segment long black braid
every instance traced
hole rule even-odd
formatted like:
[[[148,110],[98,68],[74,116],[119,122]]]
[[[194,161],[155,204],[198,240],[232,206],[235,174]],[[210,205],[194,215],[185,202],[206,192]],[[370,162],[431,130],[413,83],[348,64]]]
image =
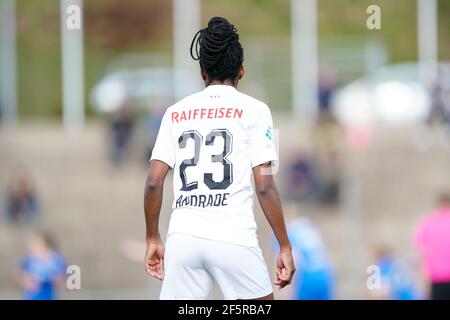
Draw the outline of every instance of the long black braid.
[[[208,75],[210,81],[215,80],[223,81],[228,79],[235,80],[238,75],[243,62],[243,49],[239,41],[239,36],[235,27],[224,18],[220,17],[213,17],[208,23],[207,27],[198,31],[194,37],[191,44],[190,51],[191,55],[194,60],[199,60],[200,66]]]

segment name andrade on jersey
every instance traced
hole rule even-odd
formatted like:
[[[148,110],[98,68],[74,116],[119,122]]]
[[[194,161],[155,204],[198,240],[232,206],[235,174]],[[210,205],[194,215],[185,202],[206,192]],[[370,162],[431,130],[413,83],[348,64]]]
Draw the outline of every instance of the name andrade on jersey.
[[[228,205],[227,201],[230,194],[228,193],[217,193],[219,194],[199,195],[190,195],[184,196],[182,195],[178,197],[175,203],[175,208],[184,207],[198,207],[202,208],[213,207],[226,206]]]

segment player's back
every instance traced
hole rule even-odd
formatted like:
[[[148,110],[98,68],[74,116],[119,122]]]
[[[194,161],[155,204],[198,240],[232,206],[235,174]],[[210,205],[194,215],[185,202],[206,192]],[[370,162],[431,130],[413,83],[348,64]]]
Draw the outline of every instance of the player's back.
[[[174,193],[173,211],[168,234],[176,232],[189,234],[205,238],[244,245],[257,246],[256,229],[253,213],[252,167],[271,161],[276,161],[276,156],[273,145],[272,120],[269,108],[263,103],[238,91],[234,87],[226,85],[211,85],[202,91],[186,98],[166,110],[152,158],[164,161],[174,168],[174,175],[173,179]]]

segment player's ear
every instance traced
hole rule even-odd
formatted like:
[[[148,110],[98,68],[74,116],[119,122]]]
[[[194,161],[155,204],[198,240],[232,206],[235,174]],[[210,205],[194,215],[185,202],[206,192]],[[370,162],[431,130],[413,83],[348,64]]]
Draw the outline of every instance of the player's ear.
[[[245,73],[245,69],[243,65],[240,67],[239,75],[238,76],[238,80],[240,80],[244,77]]]

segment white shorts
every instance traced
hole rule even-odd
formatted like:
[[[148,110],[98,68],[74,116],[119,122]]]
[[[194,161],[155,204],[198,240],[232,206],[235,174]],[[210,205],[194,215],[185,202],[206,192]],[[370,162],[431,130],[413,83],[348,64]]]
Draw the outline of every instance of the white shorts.
[[[200,238],[193,236],[177,233],[169,235],[166,244],[164,268],[165,272],[160,299],[167,300],[183,299],[190,300],[203,300],[210,299],[214,280],[217,282],[226,300],[243,299],[253,299],[267,296],[273,292],[270,277],[260,248],[242,246]]]

